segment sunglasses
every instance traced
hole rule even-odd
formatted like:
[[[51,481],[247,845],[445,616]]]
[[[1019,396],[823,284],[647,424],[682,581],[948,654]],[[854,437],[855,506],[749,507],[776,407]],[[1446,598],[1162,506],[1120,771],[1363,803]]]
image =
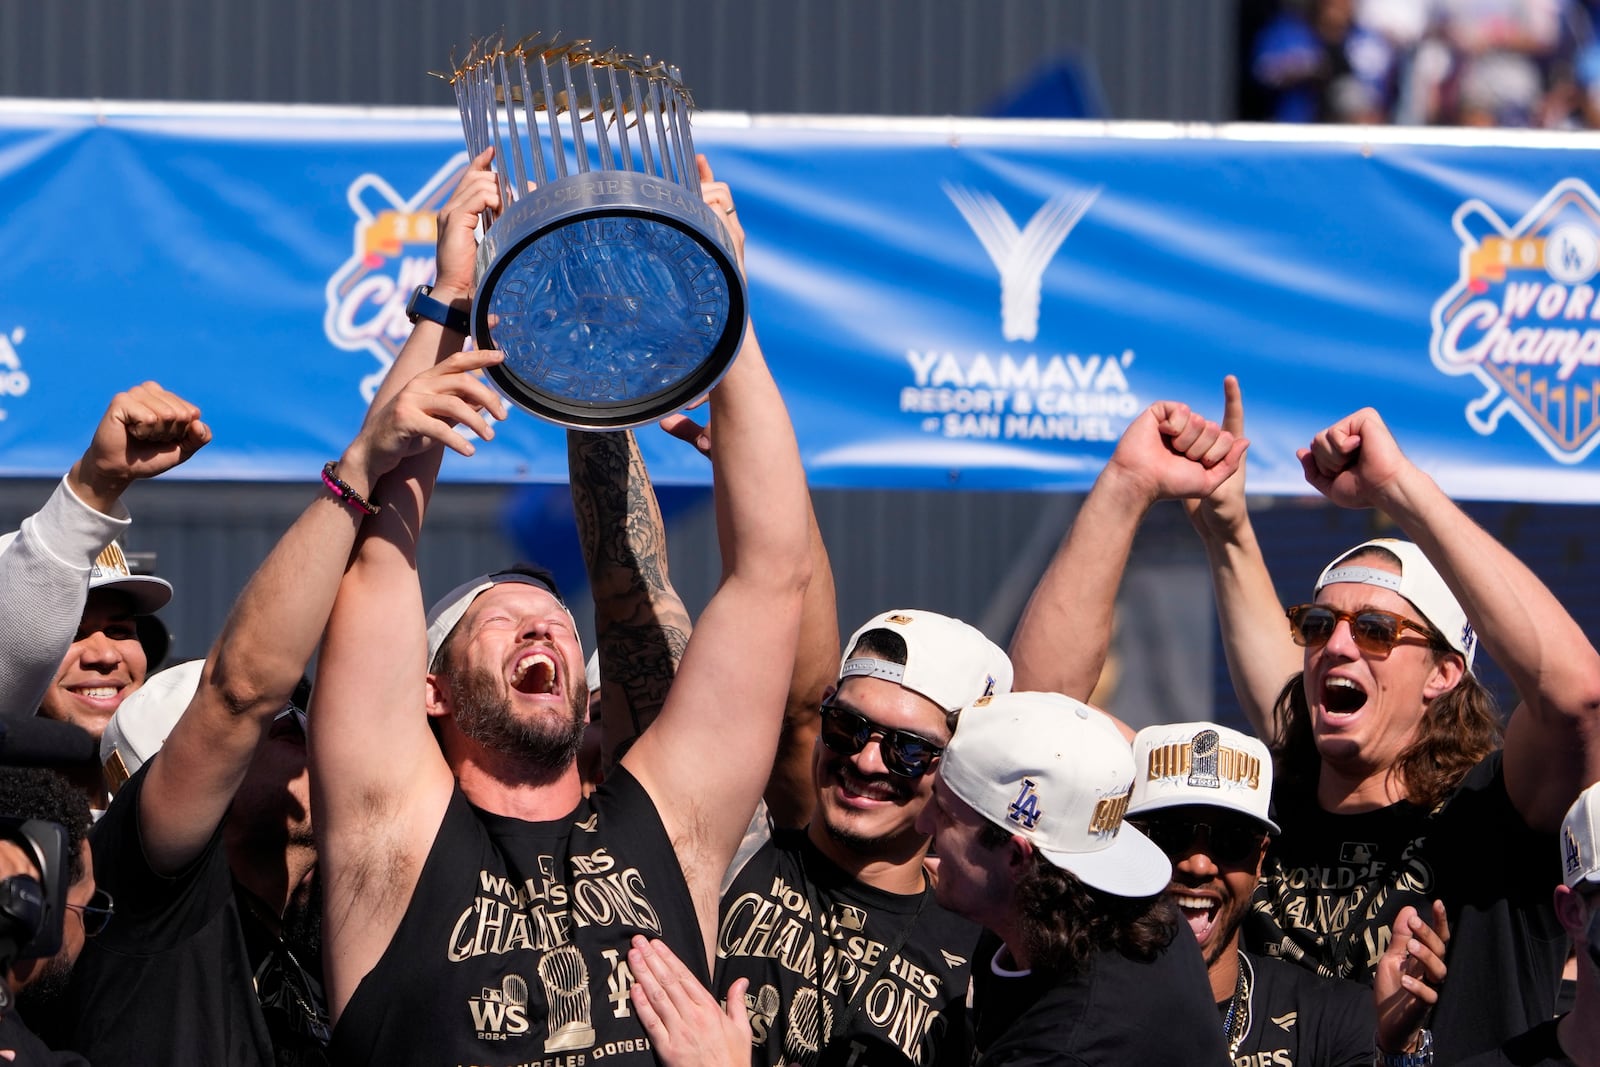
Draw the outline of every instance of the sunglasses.
[[[1307,604],[1290,608],[1286,614],[1291,623],[1291,633],[1296,644],[1302,647],[1320,648],[1330,641],[1340,621],[1349,623],[1353,641],[1361,651],[1378,658],[1385,658],[1400,641],[1406,629],[1414,630],[1432,646],[1443,647],[1443,640],[1431,627],[1390,612],[1374,609],[1367,609],[1354,613],[1341,611],[1324,605]]]
[[[111,895],[103,889],[97,888],[92,895],[89,903],[80,905],[69,903],[65,905],[68,910],[79,911],[86,937],[94,937],[103,931],[113,916],[114,910],[114,902]]]
[[[884,764],[892,773],[909,778],[916,778],[926,774],[943,751],[943,747],[926,738],[911,732],[884,727],[847,708],[832,704],[822,704],[821,709],[821,740],[833,752],[846,756],[856,755],[875,737],[878,741]]]
[[[1210,821],[1161,816],[1131,817],[1127,820],[1154,842],[1171,859],[1175,860],[1189,852],[1203,831],[1206,841],[1198,848],[1216,862],[1229,865],[1253,863],[1265,835],[1263,830],[1253,825],[1238,821]]]

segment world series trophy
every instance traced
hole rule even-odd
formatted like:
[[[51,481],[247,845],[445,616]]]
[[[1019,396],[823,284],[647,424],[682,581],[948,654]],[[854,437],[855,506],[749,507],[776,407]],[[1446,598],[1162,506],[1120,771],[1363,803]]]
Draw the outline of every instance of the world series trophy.
[[[703,202],[689,119],[692,104],[676,67],[613,52],[594,54],[581,42],[562,43],[534,36],[512,45],[481,43],[449,77],[457,98],[468,150],[474,157],[492,144],[502,209],[484,213],[470,330],[478,346],[501,349],[505,359],[487,373],[518,406],[558,424],[585,429],[622,429],[653,421],[689,404],[717,382],[735,357],[746,323],[746,293],[724,219]]]

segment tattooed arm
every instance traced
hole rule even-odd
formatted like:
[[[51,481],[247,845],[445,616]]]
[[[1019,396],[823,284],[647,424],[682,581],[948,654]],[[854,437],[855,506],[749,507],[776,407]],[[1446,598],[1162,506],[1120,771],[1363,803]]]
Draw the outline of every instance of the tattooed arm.
[[[567,432],[570,482],[578,532],[595,604],[595,626],[600,665],[603,765],[613,765],[660,711],[691,632],[692,619],[669,579],[664,523],[633,432]]]

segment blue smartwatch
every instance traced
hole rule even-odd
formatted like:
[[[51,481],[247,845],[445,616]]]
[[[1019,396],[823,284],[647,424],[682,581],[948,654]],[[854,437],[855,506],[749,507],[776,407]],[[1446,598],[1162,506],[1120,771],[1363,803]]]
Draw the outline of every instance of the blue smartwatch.
[[[415,325],[420,319],[427,319],[464,336],[469,336],[472,330],[468,313],[432,297],[432,285],[418,285],[410,296],[405,309],[408,320]]]

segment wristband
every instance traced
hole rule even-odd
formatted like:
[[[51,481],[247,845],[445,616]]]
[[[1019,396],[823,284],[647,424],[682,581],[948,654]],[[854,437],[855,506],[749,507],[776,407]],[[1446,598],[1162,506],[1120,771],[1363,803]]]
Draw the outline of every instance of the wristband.
[[[321,476],[324,486],[340,501],[370,516],[378,514],[380,508],[367,500],[335,474],[336,461],[329,461],[322,469]]]
[[[1425,1028],[1420,1031],[1420,1041],[1416,1051],[1409,1052],[1388,1053],[1378,1049],[1375,1058],[1375,1067],[1433,1067],[1434,1061],[1433,1037],[1430,1030]]]

